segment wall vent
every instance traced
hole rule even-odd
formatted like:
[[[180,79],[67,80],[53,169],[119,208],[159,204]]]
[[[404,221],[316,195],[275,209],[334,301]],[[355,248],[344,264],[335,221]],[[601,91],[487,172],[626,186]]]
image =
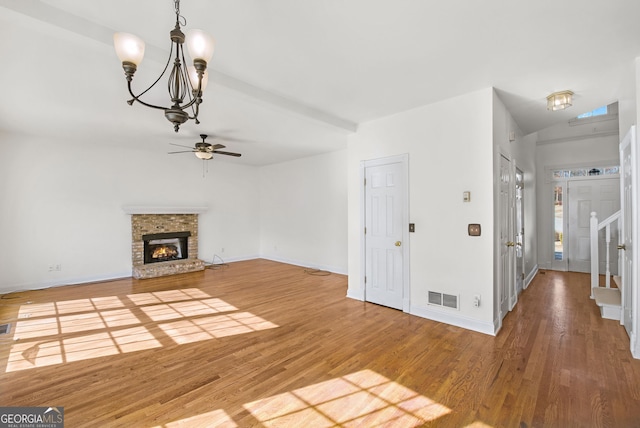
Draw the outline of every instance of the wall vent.
[[[1,324],[0,327],[0,335],[8,334],[10,331],[10,324]]]
[[[451,308],[454,309],[459,309],[459,296],[442,293],[438,292],[430,291],[428,293],[428,304],[433,305]]]

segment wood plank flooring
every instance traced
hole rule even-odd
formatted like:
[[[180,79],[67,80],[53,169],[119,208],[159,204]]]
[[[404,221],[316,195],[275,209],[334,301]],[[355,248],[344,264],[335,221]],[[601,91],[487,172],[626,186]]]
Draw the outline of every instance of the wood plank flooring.
[[[188,427],[352,426],[522,427],[640,427],[640,360],[632,359],[625,330],[617,322],[600,318],[597,306],[589,298],[589,278],[586,274],[547,272],[538,275],[520,297],[517,307],[505,318],[502,331],[494,337],[405,314],[395,310],[346,298],[347,280],[342,275],[317,276],[306,274],[303,268],[264,260],[232,263],[226,268],[149,280],[128,279],[10,294],[0,299],[0,323],[11,322],[11,334],[0,336],[0,406],[64,406],[66,427]]]

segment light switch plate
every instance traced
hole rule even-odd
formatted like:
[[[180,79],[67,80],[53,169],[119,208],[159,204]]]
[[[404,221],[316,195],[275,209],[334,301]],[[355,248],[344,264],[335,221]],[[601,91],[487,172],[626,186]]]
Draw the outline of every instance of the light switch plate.
[[[463,202],[470,202],[470,191],[466,191],[464,192],[463,193]]]

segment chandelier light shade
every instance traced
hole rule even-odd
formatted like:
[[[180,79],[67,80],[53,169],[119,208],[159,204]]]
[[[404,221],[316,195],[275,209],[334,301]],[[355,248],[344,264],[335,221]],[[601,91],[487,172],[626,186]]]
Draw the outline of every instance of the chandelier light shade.
[[[175,27],[170,32],[171,48],[168,60],[163,71],[152,85],[137,95],[133,92],[132,85],[133,77],[144,56],[145,44],[140,38],[132,34],[119,32],[114,34],[114,44],[117,55],[121,62],[126,77],[129,93],[133,98],[126,102],[130,105],[136,102],[148,107],[163,110],[166,118],[174,125],[175,132],[179,132],[179,126],[191,118],[198,124],[199,107],[202,102],[202,94],[208,82],[207,66],[210,61],[214,51],[215,41],[211,36],[200,30],[189,30],[186,35],[182,32],[181,25],[186,25],[186,20],[180,14],[180,0],[174,0],[176,19]],[[140,98],[159,82],[165,75],[172,63],[167,85],[171,103],[169,107],[150,104]],[[184,54],[184,46],[185,42],[193,65],[188,67]]]
[[[571,106],[572,106],[572,100],[573,92],[567,90],[567,91],[554,92],[547,97],[547,109],[553,111],[562,110]]]
[[[213,158],[213,153],[209,152],[205,152],[197,151],[195,152],[195,156],[199,158],[199,159],[208,160]]]
[[[140,38],[132,34],[119,32],[114,34],[114,45],[116,49],[116,53],[121,62],[133,63],[135,66],[139,65],[143,58],[145,49],[145,44]]]

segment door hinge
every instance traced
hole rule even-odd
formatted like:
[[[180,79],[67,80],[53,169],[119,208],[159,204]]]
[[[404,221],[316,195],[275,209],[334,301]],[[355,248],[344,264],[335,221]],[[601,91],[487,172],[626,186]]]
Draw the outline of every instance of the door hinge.
[[[525,274],[523,273],[522,272],[521,277],[524,281],[525,277]]]
[[[367,181],[365,177],[364,179],[364,185],[366,188],[366,186]]]
[[[365,226],[364,231],[365,236],[367,232],[367,228]]]
[[[365,285],[367,282],[367,278],[365,275],[364,280]]]

